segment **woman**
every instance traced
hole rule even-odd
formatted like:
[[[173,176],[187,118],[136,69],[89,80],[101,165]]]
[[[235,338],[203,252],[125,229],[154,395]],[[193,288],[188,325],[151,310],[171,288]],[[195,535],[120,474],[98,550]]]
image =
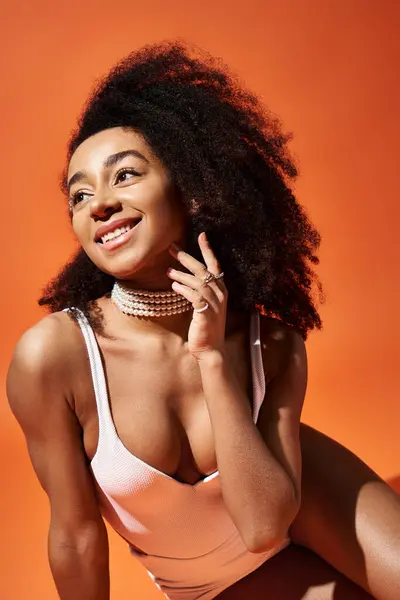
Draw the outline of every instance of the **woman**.
[[[128,543],[131,553],[143,563],[156,585],[172,600],[263,598],[375,598],[390,600],[400,597],[400,501],[385,483],[349,451],[299,421],[308,380],[305,342],[309,331],[322,325],[311,292],[320,236],[292,194],[289,181],[297,175],[278,123],[211,57],[194,58],[182,44],[163,44],[145,48],[127,57],[96,87],[70,140],[63,186],[68,196],[73,229],[81,248],[39,300],[53,312],[24,334],[15,351],[7,380],[10,405],[24,432],[35,471],[50,500],[49,561],[61,600],[105,600],[109,598],[108,543],[102,515]]]

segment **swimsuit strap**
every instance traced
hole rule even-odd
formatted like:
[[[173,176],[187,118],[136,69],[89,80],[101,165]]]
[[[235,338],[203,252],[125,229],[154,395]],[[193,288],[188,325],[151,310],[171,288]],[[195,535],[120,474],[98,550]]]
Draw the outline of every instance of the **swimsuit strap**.
[[[103,363],[98,344],[92,328],[87,318],[81,310],[75,308],[74,311],[85,341],[90,364],[91,373],[97,408],[99,421],[99,435],[98,448],[102,443],[101,441],[104,434],[109,438],[115,438],[117,436],[110,410],[107,387]]]

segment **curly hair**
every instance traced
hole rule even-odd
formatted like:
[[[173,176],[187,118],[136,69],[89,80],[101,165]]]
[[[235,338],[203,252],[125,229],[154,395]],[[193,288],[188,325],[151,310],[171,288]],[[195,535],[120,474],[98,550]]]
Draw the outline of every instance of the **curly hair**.
[[[297,202],[290,184],[297,177],[297,169],[287,147],[290,135],[283,133],[278,119],[262,106],[255,95],[246,90],[220,59],[180,41],[172,41],[145,46],[122,60],[96,85],[85,106],[68,144],[66,167],[62,179],[62,189],[66,194],[66,173],[69,160],[76,149],[84,140],[105,129],[119,126],[139,132],[169,172],[189,213],[188,252],[201,259],[196,236],[205,230],[224,271],[231,308],[242,311],[257,309],[293,327],[306,339],[310,329],[323,327],[312,292],[312,284],[316,281],[320,303],[325,301],[321,283],[309,263],[319,264],[316,253],[322,238],[311,222],[304,208]],[[48,283],[39,302],[53,312],[69,307],[82,309],[94,328],[101,332],[103,319],[95,300],[110,294],[115,279],[98,269],[81,248],[53,280]],[[196,210],[190,210],[194,198]]]

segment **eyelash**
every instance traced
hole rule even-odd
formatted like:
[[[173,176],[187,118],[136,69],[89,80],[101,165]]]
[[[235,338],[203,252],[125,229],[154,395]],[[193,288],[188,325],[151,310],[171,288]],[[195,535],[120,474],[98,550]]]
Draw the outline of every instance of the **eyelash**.
[[[117,181],[119,175],[126,173],[129,173],[139,177],[140,173],[130,166],[129,168],[123,168],[118,171],[115,176],[114,181]]]
[[[136,176],[140,176],[140,173],[135,169],[131,167],[127,168],[127,167],[120,169],[116,174],[114,178],[114,183],[116,183],[118,179],[118,178],[121,174],[128,173]],[[70,196],[69,202],[72,206],[76,204],[77,202],[77,198],[79,195],[85,193],[81,191],[76,192]]]

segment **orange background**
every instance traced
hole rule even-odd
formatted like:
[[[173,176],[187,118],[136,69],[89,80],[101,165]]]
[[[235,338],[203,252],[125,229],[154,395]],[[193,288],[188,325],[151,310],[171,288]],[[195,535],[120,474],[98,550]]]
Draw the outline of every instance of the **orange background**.
[[[1,151],[2,235],[2,343],[0,349],[0,377],[3,384],[12,349],[22,332],[43,315],[35,303],[43,283],[53,276],[75,247],[57,180],[62,167],[67,136],[95,78],[105,72],[118,58],[146,43],[177,37],[192,41],[224,59],[296,135],[291,147],[300,161],[301,176],[297,185],[298,195],[323,235],[320,274],[329,299],[321,310],[325,330],[308,338],[309,384],[303,419],[345,443],[399,490],[400,476],[399,395],[399,241],[398,154],[400,90],[398,76],[400,5],[396,2],[294,0],[282,2],[248,0],[244,3],[227,0],[127,2],[71,0],[22,0],[3,4],[0,10],[2,72],[1,114],[3,118]],[[20,430],[11,416],[2,390],[0,429],[1,492],[1,597],[8,600],[57,599],[46,557],[49,505],[33,474]],[[112,599],[118,600],[160,598],[140,565],[130,558],[124,544],[111,532]]]

